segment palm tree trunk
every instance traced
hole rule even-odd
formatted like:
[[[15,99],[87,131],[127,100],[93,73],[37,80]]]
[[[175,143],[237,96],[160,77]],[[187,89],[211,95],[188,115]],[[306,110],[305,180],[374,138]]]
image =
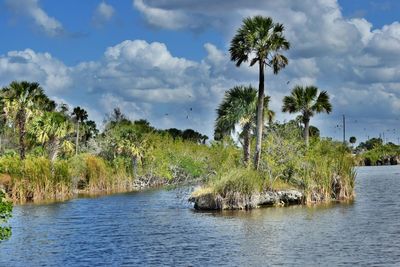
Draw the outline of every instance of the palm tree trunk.
[[[55,170],[55,166],[54,164],[56,159],[58,155],[59,149],[59,143],[60,143],[58,138],[56,137],[55,137],[50,141],[49,146],[49,156],[51,164],[51,172],[54,176]]]
[[[137,156],[132,156],[132,161],[133,173],[135,179],[137,176]]]
[[[261,155],[261,148],[263,129],[263,119],[264,97],[264,64],[262,60],[260,60],[259,67],[259,89],[258,94],[257,111],[257,115],[256,136],[256,147],[254,159],[254,168],[257,170],[259,167],[259,163]]]
[[[244,156],[244,162],[247,167],[249,162],[250,156],[250,127],[251,127],[250,123],[246,123],[243,128],[244,136],[243,150]]]
[[[18,115],[18,119],[19,137],[20,155],[20,159],[23,160],[25,159],[25,138],[26,132],[25,125],[26,115],[24,110],[19,110]]]
[[[310,119],[308,118],[304,118],[304,137],[307,148],[309,145],[309,123]]]
[[[80,124],[78,119],[77,126],[77,132],[75,145],[76,147],[76,155],[78,154],[79,146],[79,124]]]
[[[60,141],[57,137],[53,137],[55,138],[51,140],[49,144],[49,157],[52,163],[54,163],[57,158],[59,150]]]

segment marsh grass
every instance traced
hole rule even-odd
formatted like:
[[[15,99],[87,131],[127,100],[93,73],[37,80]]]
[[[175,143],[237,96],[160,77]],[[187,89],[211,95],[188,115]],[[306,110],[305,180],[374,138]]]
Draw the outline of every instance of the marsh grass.
[[[238,192],[244,195],[248,195],[254,192],[296,189],[303,192],[307,201],[340,200],[352,199],[354,195],[354,188],[356,173],[354,168],[355,164],[355,159],[341,143],[325,139],[313,139],[309,148],[306,148],[300,132],[290,127],[290,124],[283,127],[271,129],[267,132],[263,145],[263,154],[259,172],[248,168],[244,168],[234,160],[226,161],[230,164],[230,168],[221,167],[213,178],[202,188],[192,194],[199,196],[203,192],[207,193],[211,191],[222,196]]]

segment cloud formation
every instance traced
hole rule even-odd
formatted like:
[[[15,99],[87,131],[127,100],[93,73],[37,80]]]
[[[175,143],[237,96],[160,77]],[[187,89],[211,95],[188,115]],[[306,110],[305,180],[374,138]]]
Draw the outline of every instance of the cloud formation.
[[[112,5],[110,5],[105,2],[101,2],[96,8],[93,17],[93,24],[100,27],[111,20],[115,14],[115,10]]]
[[[93,61],[86,61],[70,67],[47,53],[38,53],[32,50],[12,51],[0,56],[0,85],[6,85],[12,80],[21,78],[40,81],[50,94],[75,105],[82,105],[89,109],[94,119],[100,122],[104,114],[109,112],[117,105],[133,119],[147,118],[158,127],[194,128],[211,136],[216,107],[226,89],[238,84],[258,85],[258,70],[244,65],[237,69],[230,60],[226,46],[244,17],[261,14],[283,23],[286,28],[285,33],[293,47],[288,51],[289,65],[276,77],[269,70],[266,74],[266,91],[272,97],[271,108],[276,111],[280,121],[294,117],[280,112],[283,96],[288,94],[295,84],[307,85],[314,84],[330,93],[335,113],[329,116],[323,115],[315,117],[311,122],[321,128],[322,134],[341,138],[337,125],[341,123],[341,114],[346,114],[349,119],[348,129],[361,137],[365,133],[375,134],[386,129],[398,127],[398,116],[400,109],[400,24],[396,22],[375,30],[372,24],[363,18],[345,19],[336,0],[275,1],[237,0],[228,1],[160,0],[133,0],[133,7],[140,11],[149,25],[165,29],[197,32],[211,27],[220,31],[227,42],[224,50],[211,43],[204,44],[205,54],[203,59],[195,61],[173,55],[164,43],[139,40],[127,40],[106,48],[102,57]]]
[[[355,131],[360,132],[361,128],[367,127],[371,131],[399,126],[393,124],[397,119],[400,103],[400,22],[395,22],[378,29],[373,29],[373,25],[364,18],[347,19],[341,14],[341,8],[336,0],[274,1],[261,1],[251,0],[247,1],[233,0],[228,2],[184,0],[143,0],[142,3],[149,9],[155,9],[161,12],[165,11],[185,14],[189,20],[179,23],[172,18],[176,28],[191,30],[190,24],[196,21],[198,29],[212,25],[224,35],[227,44],[240,24],[243,17],[258,15],[270,16],[276,21],[284,23],[286,30],[286,35],[292,44],[289,54],[290,64],[277,78],[268,73],[266,81],[268,93],[277,96],[279,101],[272,101],[272,107],[280,109],[280,96],[287,94],[292,85],[299,84],[315,84],[323,89],[328,90],[334,103],[334,115],[329,117],[323,116],[316,119],[316,123],[325,128],[322,132],[328,134],[332,132],[336,122],[340,121],[340,115],[344,113],[358,121],[374,121],[374,127],[370,127],[367,122],[363,125],[353,125]],[[157,17],[147,18],[152,25],[168,29],[168,21],[159,21]],[[216,53],[208,53],[216,60],[223,62],[220,55]],[[225,69],[220,64],[217,68],[221,71]],[[289,81],[289,86],[285,86],[284,80]],[[380,126],[376,128],[376,121],[380,121]],[[282,119],[288,117],[281,115],[277,116]],[[224,77],[230,76],[225,71]],[[257,79],[253,78],[254,85]]]
[[[51,17],[41,8],[39,4],[39,0],[6,0],[5,3],[11,10],[17,14],[21,14],[26,16],[30,18],[39,28],[41,30],[50,36],[54,36],[63,35],[64,31],[62,24],[57,20],[55,18]]]

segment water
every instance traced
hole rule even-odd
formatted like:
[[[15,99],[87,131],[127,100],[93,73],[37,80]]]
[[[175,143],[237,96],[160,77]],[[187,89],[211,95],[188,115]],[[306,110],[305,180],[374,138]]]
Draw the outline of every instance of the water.
[[[384,167],[359,167],[356,185],[356,201],[349,204],[322,205],[311,207],[300,206],[284,208],[271,208],[256,210],[249,212],[195,212],[186,201],[188,192],[180,190],[165,191],[161,190],[138,193],[119,194],[97,198],[87,198],[75,199],[67,202],[42,205],[28,205],[15,207],[14,216],[12,220],[13,234],[11,239],[0,244],[0,266],[152,266],[156,265],[183,266],[259,266],[282,265],[316,266],[365,265],[400,266],[400,167],[396,166]]]

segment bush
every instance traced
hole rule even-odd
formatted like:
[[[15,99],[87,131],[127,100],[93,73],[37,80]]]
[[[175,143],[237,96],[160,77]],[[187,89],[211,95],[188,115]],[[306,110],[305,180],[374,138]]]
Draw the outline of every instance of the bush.
[[[248,169],[242,168],[238,168],[236,169],[232,169],[228,172],[216,177],[212,182],[212,187],[214,188],[215,192],[225,196],[230,193],[239,192],[245,195],[250,195],[254,192],[258,192],[262,191],[263,179],[260,174],[256,171]]]
[[[0,241],[3,240],[8,239],[11,235],[11,227],[7,225],[5,225],[7,222],[10,217],[11,219],[12,213],[12,203],[5,198],[5,193],[1,188],[0,190]]]

